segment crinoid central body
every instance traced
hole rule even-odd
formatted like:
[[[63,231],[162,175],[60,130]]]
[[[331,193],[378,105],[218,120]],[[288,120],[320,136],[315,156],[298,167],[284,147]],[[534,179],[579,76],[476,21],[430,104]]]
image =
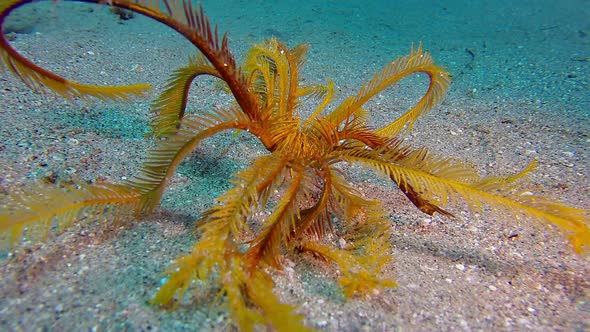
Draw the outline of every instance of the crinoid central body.
[[[190,58],[187,65],[176,70],[162,93],[152,104],[151,128],[155,143],[136,175],[121,183],[40,184],[33,191],[11,193],[7,204],[0,212],[0,231],[14,242],[65,228],[73,223],[100,218],[110,218],[125,222],[152,212],[180,162],[193,152],[204,139],[228,130],[246,132],[260,140],[268,153],[255,158],[248,167],[236,173],[230,181],[232,185],[197,221],[198,240],[189,253],[178,258],[167,272],[167,278],[151,302],[173,308],[196,281],[219,291],[217,299],[227,307],[235,324],[246,331],[259,324],[272,326],[276,329],[300,331],[307,329],[292,307],[281,303],[274,294],[269,267],[282,268],[284,256],[307,252],[336,264],[340,270],[339,283],[346,297],[370,294],[376,289],[395,286],[394,282],[382,274],[383,267],[390,261],[390,222],[378,201],[366,199],[348,183],[338,164],[344,163],[358,164],[370,168],[392,180],[418,209],[428,214],[438,213],[452,217],[447,207],[455,200],[463,200],[477,212],[484,206],[504,210],[556,226],[569,237],[575,250],[581,251],[589,246],[588,213],[530,193],[520,187],[520,180],[534,167],[534,162],[518,174],[500,177],[482,177],[471,167],[451,158],[434,156],[427,148],[412,148],[403,144],[403,138],[418,118],[440,103],[449,87],[450,78],[420,46],[387,65],[360,88],[357,94],[346,98],[338,105],[331,105],[334,93],[334,83],[306,85],[298,78],[307,48],[304,44],[290,49],[275,38],[263,41],[248,52],[241,67],[236,65],[225,36],[220,38],[201,9],[193,9],[190,1],[109,0],[107,4],[150,17],[175,29],[197,48],[198,54]],[[3,66],[36,90],[49,89],[67,98],[96,98],[121,101],[145,95],[149,86],[139,85],[108,87],[86,85],[65,79],[39,67],[19,54],[2,35],[0,39],[0,54]],[[409,75],[424,73],[429,79],[428,89],[416,105],[392,122],[369,127],[370,110],[364,108],[370,99]],[[229,106],[185,115],[188,93],[192,82],[203,74],[219,79],[236,100]],[[0,26],[11,11],[30,0],[4,0],[0,7]],[[299,114],[303,104],[312,106],[309,117],[301,119]],[[270,212],[265,219],[252,222],[260,211]],[[79,0],[84,2],[103,3],[98,0]]]

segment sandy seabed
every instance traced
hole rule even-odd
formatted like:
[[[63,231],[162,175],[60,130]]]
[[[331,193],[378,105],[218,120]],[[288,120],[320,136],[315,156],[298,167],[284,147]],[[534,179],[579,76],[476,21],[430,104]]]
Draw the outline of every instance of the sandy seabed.
[[[263,1],[249,3],[251,20],[245,20],[241,14],[224,12],[222,4],[204,4],[212,19],[231,34],[231,46],[239,58],[249,45],[273,34],[291,45],[308,40],[312,45],[304,75],[306,82],[324,82],[328,76],[337,83],[339,99],[356,92],[361,83],[389,61],[408,52],[411,41],[422,40],[438,62],[450,69],[455,82],[442,105],[418,121],[408,141],[417,146],[429,146],[433,152],[471,161],[482,173],[507,174],[523,168],[535,157],[540,165],[529,181],[533,190],[582,208],[590,207],[589,157],[590,133],[588,80],[590,69],[582,57],[590,55],[589,23],[575,25],[575,17],[538,27],[530,34],[518,35],[518,22],[491,29],[503,41],[482,41],[485,32],[453,36],[454,16],[442,21],[450,31],[445,40],[427,39],[437,29],[414,22],[411,10],[405,13],[408,24],[394,42],[384,37],[392,27],[374,20],[375,27],[363,27],[362,16],[371,14],[370,10],[359,7],[302,6],[318,17],[351,17],[349,27],[318,30],[314,24],[339,26],[334,22],[303,15],[288,16],[288,9],[276,9],[276,16]],[[385,272],[400,285],[365,299],[343,300],[333,268],[304,257],[288,257],[288,268],[274,273],[277,294],[286,302],[297,306],[307,325],[326,331],[423,331],[488,330],[590,331],[590,260],[574,254],[561,234],[554,229],[531,220],[515,220],[511,216],[495,213],[471,214],[455,206],[456,219],[424,215],[414,208],[397,188],[380,176],[353,166],[346,169],[352,183],[368,197],[381,200],[392,220],[393,260]],[[212,203],[215,197],[228,188],[228,178],[247,163],[248,157],[264,152],[261,145],[250,137],[225,135],[206,142],[178,169],[158,211],[127,229],[79,225],[43,243],[3,252],[0,271],[0,331],[171,331],[226,330],[232,328],[227,313],[210,305],[214,293],[192,294],[178,310],[169,312],[147,304],[163,278],[162,273],[173,258],[188,251],[196,238],[191,223]],[[148,129],[149,99],[126,105],[79,102],[72,104],[54,96],[34,93],[6,73],[0,77],[0,203],[8,192],[48,175],[68,179],[119,181],[134,174],[151,143],[143,137]],[[121,22],[104,7],[75,4],[41,4],[35,13],[23,12],[20,24],[32,24],[35,29],[13,33],[13,45],[35,62],[66,77],[91,84],[123,84],[145,82],[155,85],[154,98],[161,90],[168,75],[194,51],[171,31],[140,17]],[[370,103],[373,123],[383,123],[413,104],[424,90],[423,79],[413,77]],[[208,81],[200,80],[190,93],[189,109],[207,109],[231,100]],[[544,43],[562,46],[561,50],[543,48]],[[228,147],[228,152],[220,159],[217,152]],[[430,8],[441,13],[455,9]]]

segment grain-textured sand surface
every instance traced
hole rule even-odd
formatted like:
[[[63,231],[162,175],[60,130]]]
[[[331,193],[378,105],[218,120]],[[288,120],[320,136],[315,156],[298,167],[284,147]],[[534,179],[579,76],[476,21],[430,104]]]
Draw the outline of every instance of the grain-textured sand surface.
[[[274,35],[292,46],[305,41],[311,45],[303,75],[306,82],[335,81],[339,100],[353,93],[387,62],[408,52],[412,43],[422,42],[438,62],[451,72],[454,82],[444,103],[418,121],[407,141],[416,146],[429,146],[434,152],[471,161],[483,174],[508,174],[523,168],[535,157],[540,165],[530,177],[530,189],[586,209],[590,208],[590,80],[590,11],[587,0],[573,1],[522,1],[510,8],[508,0],[464,6],[450,2],[444,5],[421,1],[392,6],[378,1],[341,1],[336,3],[301,1],[296,8],[278,1],[203,1],[207,13],[231,38],[230,45],[238,59],[251,44]],[[512,216],[487,210],[473,214],[461,205],[454,206],[455,219],[421,214],[388,180],[356,166],[345,168],[351,182],[368,197],[382,200],[393,226],[393,260],[385,272],[400,285],[367,298],[346,301],[338,288],[335,269],[308,257],[287,257],[287,269],[273,273],[280,299],[297,306],[307,325],[326,331],[590,331],[590,258],[574,254],[558,230],[531,220],[515,220]],[[232,330],[227,313],[211,305],[216,293],[194,293],[175,311],[165,311],[147,303],[156,290],[170,261],[189,250],[195,239],[192,223],[229,186],[227,179],[264,149],[253,137],[227,135],[206,141],[174,176],[157,212],[126,229],[88,224],[78,225],[44,243],[0,252],[0,331],[183,331]],[[36,94],[6,72],[0,78],[0,204],[7,199],[6,194],[46,176],[68,179],[119,181],[134,174],[152,143],[143,136],[148,130],[150,99],[124,104],[79,101],[73,104],[50,94]],[[194,49],[171,30],[139,16],[122,22],[104,6],[64,2],[42,2],[21,9],[5,24],[13,46],[36,63],[70,79],[93,84],[126,84],[143,82],[154,84],[154,99],[173,69],[184,64]],[[414,77],[378,96],[367,106],[374,124],[385,123],[412,105],[425,90],[425,77]],[[209,80],[198,80],[189,97],[189,109],[194,113],[232,100]]]

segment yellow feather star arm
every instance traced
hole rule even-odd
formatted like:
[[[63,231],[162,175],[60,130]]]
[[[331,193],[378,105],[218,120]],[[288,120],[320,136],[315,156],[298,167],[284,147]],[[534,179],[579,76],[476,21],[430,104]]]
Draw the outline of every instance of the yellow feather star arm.
[[[222,131],[234,129],[248,129],[250,121],[245,114],[235,107],[228,110],[218,110],[203,114],[186,116],[181,123],[181,127],[175,133],[158,142],[158,145],[149,152],[148,159],[143,164],[137,175],[125,182],[127,185],[141,192],[145,201],[143,205],[144,212],[149,212],[158,204],[168,179],[173,175],[180,162],[194,150],[203,139],[210,137]]]
[[[405,77],[417,73],[423,73],[429,76],[430,82],[428,90],[415,106],[400,117],[394,121],[377,130],[376,133],[387,137],[392,137],[410,129],[417,118],[442,101],[450,84],[450,78],[448,74],[439,67],[435,65],[429,53],[423,51],[420,45],[417,50],[412,49],[410,54],[395,60],[381,71],[375,74],[372,80],[363,86],[355,97],[349,97],[331,113],[328,117],[332,122],[340,124],[358,111],[370,99],[390,86],[395,84]]]
[[[270,265],[278,268],[282,267],[279,258],[282,246],[287,244],[288,235],[295,228],[295,224],[298,214],[298,202],[300,202],[305,180],[305,174],[300,170],[295,171],[292,179],[283,196],[277,204],[273,213],[267,218],[262,226],[262,230],[258,236],[254,239],[246,255],[248,256],[250,266],[256,267],[261,259]]]
[[[91,97],[103,100],[126,101],[134,97],[144,97],[147,91],[153,88],[147,84],[142,84],[119,86],[101,86],[87,85],[66,79],[42,68],[38,66],[18,53],[9,43],[4,34],[0,34],[0,69],[8,70],[32,89],[36,91],[50,90],[68,99],[72,99],[76,98],[87,99]],[[0,26],[4,25],[4,21],[11,11],[29,1],[17,0],[7,0],[0,3]]]
[[[136,217],[141,207],[141,196],[139,192],[125,186],[109,184],[91,184],[79,183],[74,185],[67,185],[39,184],[34,190],[27,190],[23,192],[11,194],[10,204],[0,209],[0,234],[10,234],[10,242],[16,243],[25,237],[29,240],[44,240],[52,230],[59,233],[74,223],[82,219],[87,219],[91,221],[100,220],[103,214],[111,220],[127,219],[131,217]]]
[[[220,78],[220,76],[216,69],[210,65],[202,55],[198,55],[190,58],[187,66],[179,68],[173,73],[164,90],[152,105],[152,109],[151,126],[155,137],[167,136],[174,133],[179,126],[185,112],[190,85],[197,76],[202,75],[209,75]]]
[[[262,206],[266,205],[268,198],[268,194],[274,190],[285,174],[287,167],[287,161],[274,155],[263,155],[254,160],[250,167],[235,174],[231,182],[234,186],[216,199],[217,204],[204,213],[199,221],[199,224],[214,223],[221,223],[228,224],[231,231],[232,236],[237,239],[241,237],[244,233],[251,233],[247,223],[247,218],[253,215]]]
[[[354,255],[352,251],[339,249],[317,242],[308,241],[301,244],[301,249],[314,253],[336,263],[339,267],[343,274],[339,279],[339,283],[347,299],[357,295],[370,295],[372,291],[382,288],[392,288],[398,285],[392,280],[379,277],[383,266],[392,259],[388,252],[384,247],[388,248],[386,241],[380,240],[384,237],[375,237],[367,247],[366,252],[361,254],[374,259],[373,261],[365,259],[361,256]]]
[[[278,97],[275,116],[280,117],[290,114],[288,106],[288,100],[292,75],[289,60],[280,51],[284,51],[281,47],[280,43],[275,39],[271,39],[254,46],[248,53],[244,68],[253,75],[259,70],[263,73],[264,83],[266,87],[265,91],[271,101]],[[251,84],[256,83],[255,79]],[[268,68],[265,70],[261,68]],[[259,87],[257,90],[261,90]]]
[[[418,192],[424,192],[440,198],[441,201],[446,202],[451,198],[463,198],[470,206],[472,210],[477,211],[484,205],[494,208],[501,208],[513,214],[522,214],[554,225],[561,229],[569,239],[575,251],[580,252],[590,249],[590,219],[587,211],[566,206],[544,198],[531,195],[524,193],[510,194],[497,190],[498,184],[493,185],[496,192],[484,191],[485,187],[478,186],[486,181],[463,180],[461,171],[457,173],[455,167],[440,169],[436,168],[441,162],[423,153],[418,159],[415,155],[421,153],[420,150],[412,156],[393,162],[387,160],[374,151],[356,149],[339,151],[339,157],[343,160],[362,163],[386,175],[398,183],[406,183],[410,185]],[[506,185],[511,186],[511,177]],[[494,182],[500,181],[495,177]]]

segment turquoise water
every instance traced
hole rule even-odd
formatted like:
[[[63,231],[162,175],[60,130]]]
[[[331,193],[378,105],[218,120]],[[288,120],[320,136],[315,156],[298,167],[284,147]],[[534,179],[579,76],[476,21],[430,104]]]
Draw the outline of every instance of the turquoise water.
[[[291,45],[308,42],[311,46],[306,72],[315,79],[333,78],[338,83],[358,86],[389,61],[408,52],[411,46],[420,43],[432,53],[437,63],[447,68],[453,76],[454,86],[450,89],[451,96],[466,96],[489,101],[509,99],[535,103],[542,107],[555,107],[568,111],[587,113],[589,108],[590,46],[590,7],[585,0],[554,1],[546,0],[516,1],[345,1],[310,1],[302,0],[295,5],[290,1],[202,1],[203,5],[212,22],[217,23],[221,32],[228,32],[231,38],[231,47],[238,55],[263,38],[274,36]],[[95,26],[89,18],[80,15],[76,6],[60,1],[59,10],[47,3],[49,15],[36,18],[29,32],[79,31],[81,37],[96,38],[98,28],[114,35],[104,37],[114,40],[124,38],[125,45],[134,45],[134,34],[161,32],[154,43],[164,47],[172,42],[188,52],[194,52],[179,38],[161,26],[138,17],[124,22],[125,32],[111,30],[108,26]],[[346,72],[336,71],[332,67],[346,68]],[[92,6],[96,11],[100,11],[99,6]],[[113,19],[110,24],[118,26]]]
[[[545,0],[513,1],[298,1],[295,7],[288,1],[251,1],[230,5],[223,1],[203,2],[212,18],[228,31],[237,43],[242,40],[255,41],[261,37],[276,36],[291,44],[306,42],[312,45],[310,67],[316,62],[326,65],[332,62],[343,62],[350,72],[343,75],[354,82],[366,79],[367,75],[399,55],[407,53],[410,45],[421,42],[433,55],[436,61],[451,71],[454,81],[450,96],[470,95],[475,90],[475,98],[528,100],[543,104],[564,104],[568,111],[589,112],[590,100],[590,6],[587,1],[551,1]]]

